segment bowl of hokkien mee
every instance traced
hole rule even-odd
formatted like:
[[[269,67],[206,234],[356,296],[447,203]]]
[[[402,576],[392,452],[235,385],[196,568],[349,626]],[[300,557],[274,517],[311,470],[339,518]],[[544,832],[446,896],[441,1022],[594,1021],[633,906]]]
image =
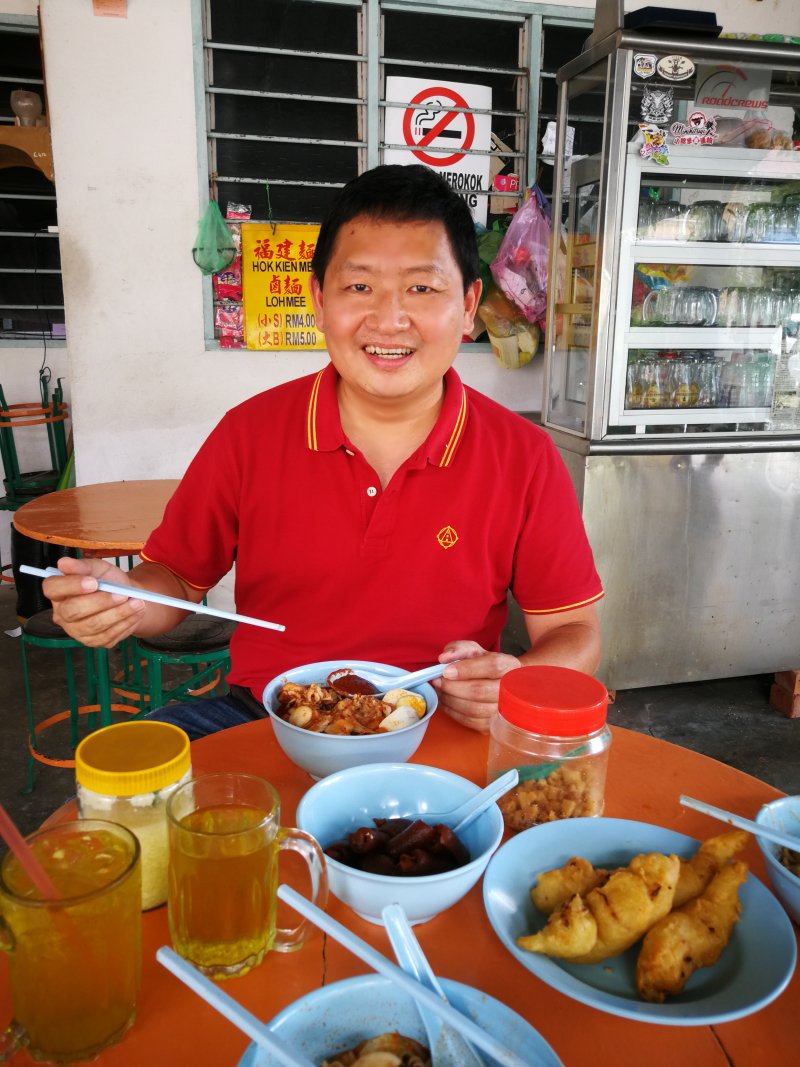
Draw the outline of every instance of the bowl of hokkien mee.
[[[365,764],[402,762],[410,758],[420,745],[438,703],[437,693],[430,684],[420,685],[412,691],[392,688],[392,678],[406,673],[399,668],[377,662],[337,660],[314,663],[288,670],[274,678],[264,689],[263,703],[270,717],[277,741],[290,759],[314,778],[319,779],[346,768]],[[364,694],[342,695],[326,683],[332,673],[347,667],[356,673],[359,669],[386,676],[386,692],[379,697]]]
[[[415,1002],[389,979],[376,975],[364,975],[331,983],[296,1000],[271,1020],[269,1028],[320,1067],[369,1067],[379,1063],[385,1067],[433,1067],[424,1029]],[[545,1067],[559,1067],[560,1060],[534,1028],[510,1008],[479,990],[455,981],[440,979],[449,1002],[526,1061]],[[251,1044],[237,1067],[278,1067],[279,1061],[266,1050]],[[487,1067],[498,1067],[494,1059],[484,1055]]]

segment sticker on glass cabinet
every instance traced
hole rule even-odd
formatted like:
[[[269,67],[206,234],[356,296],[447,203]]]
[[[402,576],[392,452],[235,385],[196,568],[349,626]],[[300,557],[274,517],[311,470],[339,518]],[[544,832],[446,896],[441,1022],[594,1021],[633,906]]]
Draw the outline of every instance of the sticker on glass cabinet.
[[[640,154],[643,159],[650,160],[659,166],[669,166],[669,147],[666,141],[666,131],[652,124],[640,123],[639,128],[643,136],[643,142],[640,148]]]
[[[686,122],[675,122],[669,127],[673,138],[673,143],[677,145],[712,145],[717,139],[716,117],[699,110],[691,113]]]
[[[644,85],[641,103],[641,118],[645,123],[656,124],[667,124],[671,118],[673,110],[673,88],[657,88]]]
[[[651,77],[655,74],[657,58],[654,54],[635,54],[633,60],[633,71],[639,78],[646,79]]]
[[[657,70],[660,75],[667,80],[674,81],[682,81],[688,79],[695,71],[695,64],[687,57],[675,54],[662,58],[657,64]]]

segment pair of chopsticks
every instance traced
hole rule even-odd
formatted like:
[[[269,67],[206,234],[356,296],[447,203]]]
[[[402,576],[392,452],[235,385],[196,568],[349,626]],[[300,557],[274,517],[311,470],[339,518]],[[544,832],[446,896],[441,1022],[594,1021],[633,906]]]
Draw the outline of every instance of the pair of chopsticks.
[[[105,592],[120,594],[127,597],[198,613],[278,631],[284,631],[286,626],[256,618],[219,609],[142,589],[97,579],[98,589]],[[23,573],[41,577],[64,577],[63,573],[56,568],[50,567],[44,569],[22,564],[19,569]]]
[[[530,1067],[530,1063],[525,1061],[482,1029],[472,1020],[388,959],[343,925],[287,885],[281,884],[276,892],[279,897],[379,973],[391,980],[419,1004],[426,1007],[506,1067]],[[311,1062],[271,1030],[268,1024],[260,1020],[169,948],[163,946],[156,951],[158,961],[261,1046],[271,1052],[286,1067],[307,1067]]]

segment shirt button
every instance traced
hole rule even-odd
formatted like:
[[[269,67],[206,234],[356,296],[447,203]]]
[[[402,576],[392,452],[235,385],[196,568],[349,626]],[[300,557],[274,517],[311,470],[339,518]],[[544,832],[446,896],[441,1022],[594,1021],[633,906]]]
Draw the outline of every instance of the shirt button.
[[[377,488],[373,486],[369,486],[367,490],[367,495],[370,497],[375,497],[378,492]]]

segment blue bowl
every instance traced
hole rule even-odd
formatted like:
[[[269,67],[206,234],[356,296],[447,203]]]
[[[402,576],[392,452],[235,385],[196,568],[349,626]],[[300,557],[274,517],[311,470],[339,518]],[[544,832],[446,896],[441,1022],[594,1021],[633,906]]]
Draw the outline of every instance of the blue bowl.
[[[778,856],[781,846],[762,838],[757,838],[758,844],[764,857],[769,878],[773,889],[791,918],[800,926],[800,878],[791,872],[779,862]],[[796,851],[800,852],[800,796],[787,796],[775,800],[763,806],[756,816],[756,822],[798,837],[798,847]]]
[[[271,1020],[270,1028],[315,1063],[379,1034],[395,1031],[426,1044],[427,1040],[414,1001],[388,979],[373,974],[339,981],[316,990],[295,1001]],[[560,1060],[538,1032],[520,1016],[499,1001],[476,989],[448,979],[441,979],[447,998],[452,1004],[525,1061],[546,1067],[560,1067]],[[279,1061],[267,1051],[252,1044],[238,1063],[238,1067],[278,1067]],[[498,1067],[496,1060],[481,1052],[488,1067]]]
[[[361,827],[374,825],[372,820],[408,814],[424,820],[427,813],[448,811],[478,793],[479,787],[467,779],[441,769],[415,764],[378,764],[347,769],[324,779],[311,787],[302,798],[297,809],[296,825],[317,839],[323,849]],[[458,836],[472,857],[468,864],[450,872],[414,877],[401,877],[375,874],[355,869],[326,856],[330,892],[368,921],[383,925],[381,909],[391,901],[401,904],[412,924],[427,921],[459,900],[478,882],[503,837],[504,823],[499,807],[495,803]]]
[[[417,722],[398,730],[362,735],[339,735],[313,732],[288,723],[277,714],[277,697],[280,689],[287,681],[301,684],[324,683],[330,673],[339,668],[362,669],[387,676],[387,689],[393,688],[391,680],[406,672],[397,667],[375,662],[354,660],[350,661],[337,660],[314,663],[289,670],[270,681],[265,688],[262,700],[271,720],[277,741],[290,759],[317,780],[340,770],[365,764],[406,761],[418,749],[438,704],[438,695],[431,685],[425,684],[413,690],[425,698],[427,713]]]

